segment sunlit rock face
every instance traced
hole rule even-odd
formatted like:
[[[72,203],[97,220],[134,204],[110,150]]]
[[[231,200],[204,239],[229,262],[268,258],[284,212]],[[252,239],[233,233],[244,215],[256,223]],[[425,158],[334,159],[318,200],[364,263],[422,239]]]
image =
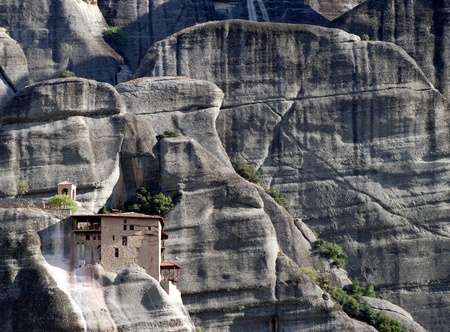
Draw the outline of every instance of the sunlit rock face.
[[[0,274],[2,281],[0,296],[0,302],[4,308],[0,314],[1,320],[0,327],[2,331],[127,331],[195,331],[185,308],[166,293],[155,279],[139,271],[125,270],[116,274],[104,272],[100,265],[74,266],[72,259],[73,255],[72,226],[70,219],[60,221],[39,208],[0,208],[0,228],[2,232],[0,247]]]
[[[0,106],[4,105],[14,94],[23,87],[28,78],[28,64],[27,59],[19,44],[8,35],[6,28],[0,28],[0,51],[2,55],[0,58]]]
[[[240,157],[256,165],[262,173],[265,184],[277,186],[289,198],[291,215],[302,219],[320,233],[321,237],[338,242],[344,246],[349,255],[348,267],[352,276],[377,285],[384,296],[405,307],[427,327],[440,329],[440,309],[447,306],[450,296],[446,290],[449,259],[445,253],[449,243],[448,223],[449,161],[449,116],[442,97],[412,58],[402,49],[390,43],[359,41],[359,37],[340,30],[306,26],[259,24],[239,21],[204,24],[185,30],[155,44],[137,72],[137,76],[185,75],[214,82],[224,93],[224,102],[216,123],[217,130],[228,155]],[[429,296],[428,291],[439,292],[438,298]]]
[[[102,39],[102,33],[107,25],[95,1],[38,0],[34,1],[17,0],[1,3],[0,26],[8,27],[11,37],[19,42],[28,60],[30,78],[36,81],[40,81],[60,76],[63,71],[68,70],[73,71],[77,76],[89,78],[111,83],[115,83],[117,68],[124,60]]]
[[[67,180],[76,181],[79,201],[84,202],[86,207],[95,210],[102,206],[107,201],[114,189],[120,176],[119,158],[131,154],[151,154],[150,147],[142,140],[137,132],[137,127],[141,128],[132,115],[125,112],[125,106],[121,98],[111,85],[88,80],[75,78],[54,80],[35,84],[21,91],[0,111],[1,127],[0,155],[2,176],[0,180],[0,196],[16,195],[16,186],[19,181],[27,183],[30,189],[29,194],[44,196],[55,193],[57,183]]]

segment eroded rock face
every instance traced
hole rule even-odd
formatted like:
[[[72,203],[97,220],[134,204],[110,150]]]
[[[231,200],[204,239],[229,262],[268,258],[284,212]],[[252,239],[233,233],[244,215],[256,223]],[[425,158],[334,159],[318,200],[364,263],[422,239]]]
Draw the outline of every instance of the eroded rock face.
[[[430,81],[446,96],[450,94],[448,77],[449,71],[449,52],[448,47],[449,11],[450,5],[445,1],[399,1],[393,0],[374,1],[370,0],[348,12],[335,20],[330,25],[359,35],[366,34],[373,40],[380,40],[395,43],[407,51],[409,55],[415,59]]]
[[[183,301],[197,326],[202,326],[211,331],[238,330],[257,330],[330,331],[342,330],[351,331],[375,331],[371,327],[351,319],[335,307],[332,301],[323,300],[323,291],[310,281],[301,271],[298,264],[281,253],[282,248],[303,264],[309,265],[311,261],[308,251],[310,244],[287,216],[267,198],[263,199],[256,187],[239,176],[193,139],[179,137],[160,140],[161,184],[163,190],[176,198],[177,205],[168,212],[166,227],[171,236],[166,242],[166,259],[176,261],[182,268],[179,288],[183,295]],[[282,228],[283,223],[287,230],[278,234],[276,229]]]
[[[352,276],[376,285],[385,297],[407,308],[420,323],[432,330],[446,328],[440,324],[438,307],[446,307],[450,294],[446,291],[449,260],[445,248],[449,247],[448,218],[448,179],[450,172],[448,141],[450,136],[448,124],[450,120],[441,95],[433,86],[414,60],[402,49],[392,44],[379,42],[360,42],[358,38],[342,31],[306,26],[252,24],[248,22],[220,22],[207,24],[188,29],[156,44],[138,71],[138,75],[186,75],[215,82],[224,92],[224,104],[216,125],[227,153],[245,159],[258,167],[263,174],[265,184],[277,186],[289,197],[291,214],[302,219],[320,233],[321,237],[343,244],[349,256],[348,266],[352,271]],[[427,292],[432,289],[440,292],[438,298],[431,298]],[[210,57],[201,57],[206,51]]]
[[[323,15],[330,20],[336,18],[345,13],[351,9],[364,2],[366,0],[338,0],[334,1],[322,0],[305,0],[305,2],[315,10]]]
[[[60,76],[63,71],[71,69],[77,76],[89,78],[111,83],[115,83],[115,77],[119,66],[123,60],[114,50],[103,41],[102,32],[107,26],[100,11],[95,2],[91,1],[77,1],[55,0],[49,1],[39,0],[35,1],[16,0],[1,4],[0,26],[8,27],[12,38],[18,41],[27,57],[30,74],[30,78],[35,81],[40,81]]]
[[[59,79],[33,85],[21,91],[2,109],[0,117],[2,120],[0,149],[2,175],[0,189],[2,196],[15,195],[17,182],[24,181],[29,185],[31,195],[48,195],[55,192],[56,184],[65,180],[76,181],[78,186],[78,201],[86,203],[88,208],[95,209],[103,205],[114,190],[120,175],[119,160],[121,156],[125,157],[130,154],[153,154],[140,135],[146,134],[152,129],[143,130],[131,114],[124,113],[125,106],[120,96],[109,84],[82,79]]]
[[[19,90],[23,87],[28,78],[28,65],[27,60],[19,44],[8,35],[5,28],[0,28],[0,51],[3,57],[0,57],[0,76],[0,106],[2,106]]]

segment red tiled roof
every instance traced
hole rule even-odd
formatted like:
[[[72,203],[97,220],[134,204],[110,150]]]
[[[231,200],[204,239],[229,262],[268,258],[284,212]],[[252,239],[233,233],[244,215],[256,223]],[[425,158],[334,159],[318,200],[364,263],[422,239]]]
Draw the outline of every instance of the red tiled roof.
[[[176,264],[172,262],[168,262],[164,261],[163,263],[162,261],[160,265],[161,269],[181,269],[181,267]]]

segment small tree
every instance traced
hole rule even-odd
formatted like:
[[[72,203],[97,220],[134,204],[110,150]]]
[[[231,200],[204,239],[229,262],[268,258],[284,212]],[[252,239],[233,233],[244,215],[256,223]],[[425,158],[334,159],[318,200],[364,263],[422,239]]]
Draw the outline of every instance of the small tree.
[[[364,34],[361,36],[361,40],[364,41],[369,41],[370,39],[369,35],[368,34]]]
[[[125,209],[128,211],[138,212],[153,215],[163,215],[167,213],[173,205],[172,198],[162,193],[153,194],[151,191],[144,187],[140,187],[136,192],[136,201],[129,201],[125,203]]]
[[[246,161],[234,157],[230,159],[231,163],[237,174],[238,174],[245,179],[249,181],[257,184],[261,184],[261,180],[259,171],[256,170],[253,166],[248,164]]]
[[[70,209],[72,214],[73,214],[77,211],[78,207],[77,203],[67,195],[55,195],[49,199],[48,203],[51,207],[59,209]]]
[[[17,195],[20,197],[28,192],[29,188],[28,184],[24,183],[26,182],[19,181],[17,185]]]
[[[111,26],[109,27],[103,31],[103,36],[106,42],[114,42],[118,44],[124,44],[126,41],[127,36],[126,32],[122,27],[118,26]]]
[[[289,206],[289,204],[285,197],[283,193],[279,192],[281,191],[275,187],[270,187],[268,191],[267,192],[279,205],[287,209]]]
[[[74,72],[73,72],[69,70],[64,70],[66,71],[62,72],[60,77],[62,78],[66,78],[75,77],[75,76]]]

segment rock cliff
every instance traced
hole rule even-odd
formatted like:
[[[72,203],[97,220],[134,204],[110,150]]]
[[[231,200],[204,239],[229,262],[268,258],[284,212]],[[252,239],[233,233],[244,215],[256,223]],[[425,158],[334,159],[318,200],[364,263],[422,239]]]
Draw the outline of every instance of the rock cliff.
[[[278,186],[289,198],[291,215],[302,218],[325,238],[341,243],[350,255],[348,266],[353,276],[376,285],[383,296],[405,307],[422,323],[431,330],[446,329],[445,324],[440,318],[439,309],[448,305],[448,256],[445,249],[449,244],[448,222],[449,132],[449,115],[442,97],[414,60],[400,47],[384,42],[363,42],[357,37],[338,30],[307,26],[279,25],[232,21],[205,24],[184,30],[154,45],[137,72],[138,76],[184,75],[214,82],[223,90],[225,97],[216,125],[227,154],[248,160],[260,169],[266,185]],[[440,295],[431,297],[429,291]]]
[[[39,81],[60,76],[63,71],[72,70],[76,75],[111,83],[115,83],[115,78],[119,65],[123,60],[110,46],[103,41],[102,34],[107,25],[95,1],[39,0],[31,1],[16,0],[12,1],[2,1],[0,15],[0,26],[7,27],[12,38],[19,42],[27,58],[31,80]]]

